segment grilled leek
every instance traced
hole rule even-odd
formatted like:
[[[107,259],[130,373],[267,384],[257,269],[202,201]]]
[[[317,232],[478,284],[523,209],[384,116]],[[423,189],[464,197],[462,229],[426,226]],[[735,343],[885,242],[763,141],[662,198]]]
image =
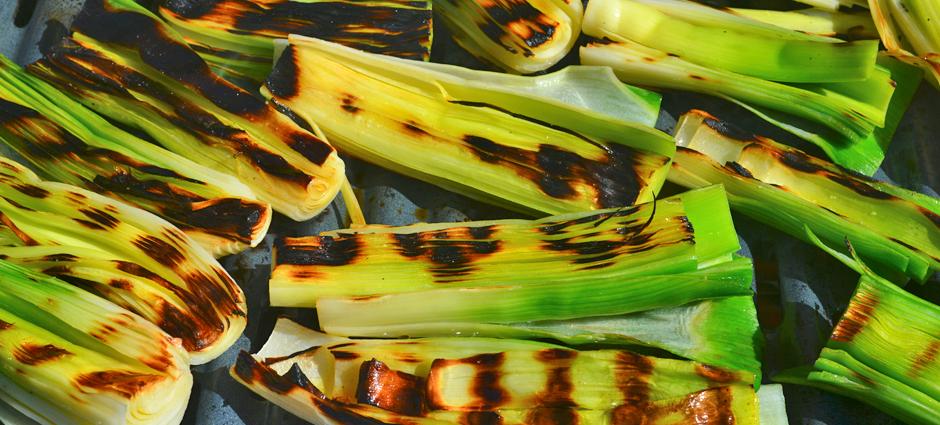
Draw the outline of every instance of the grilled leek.
[[[883,44],[890,54],[906,62],[914,64],[923,69],[928,81],[936,88],[940,89],[940,30],[937,23],[940,22],[940,5],[931,1],[893,0],[868,0],[868,5]]]
[[[314,307],[323,297],[387,295],[424,290],[470,288],[478,290],[511,286],[543,285],[596,287],[603,284],[619,285],[626,278],[698,271],[708,264],[727,262],[739,247],[723,188],[716,186],[628,208],[569,214],[534,220],[505,220],[340,230],[318,237],[283,238],[276,243],[270,288],[271,302],[273,306]],[[519,273],[520,267],[531,268],[539,273]]]
[[[613,0],[590,3],[584,27],[586,33],[608,39],[589,43],[580,49],[583,64],[611,66],[624,82],[646,86],[694,91],[726,98],[751,110],[762,118],[818,146],[838,164],[867,175],[873,174],[881,163],[896,126],[911,100],[906,94],[915,91],[921,76],[895,71],[895,66],[877,66],[874,51],[863,54],[864,60],[846,59],[843,64],[856,63],[850,68],[867,69],[852,79],[838,80],[849,76],[826,78],[787,84],[738,72],[734,65],[688,57],[670,50],[672,44],[662,45],[651,40],[672,39],[656,32],[633,34],[638,29],[619,31],[619,26],[633,28],[608,16],[635,16],[628,13],[635,5],[695,28],[705,27],[727,38],[727,50],[735,52],[739,34],[747,34],[758,39],[770,39],[780,44],[801,42],[838,48],[854,45],[837,40],[789,30],[690,2],[671,0]],[[614,5],[619,15],[602,8],[606,4]],[[816,55],[807,53],[804,58],[816,61]],[[799,69],[792,69],[795,74],[803,75]],[[690,49],[700,54],[706,50]],[[802,55],[797,48],[793,54]],[[754,42],[754,49],[762,45]]]
[[[582,2],[571,0],[471,0],[442,0],[435,3],[435,15],[447,26],[456,42],[472,55],[505,71],[523,74],[528,74],[545,70],[560,61],[571,49],[579,37],[583,10]]]
[[[271,70],[274,53],[273,40],[297,34],[329,40],[362,50],[416,60],[427,60],[430,53],[432,33],[431,0],[391,0],[374,1],[348,0],[216,0],[209,2],[198,0],[162,0],[157,11],[209,64],[218,75],[249,85],[253,89],[259,86]]]
[[[814,158],[798,150],[746,132],[701,111],[693,111],[683,116],[676,128],[676,138],[679,148],[669,178],[675,183],[691,188],[722,183],[727,191],[732,208],[799,238],[806,239],[805,224],[829,246],[839,246],[845,238],[849,239],[863,260],[881,274],[897,282],[904,282],[909,277],[922,282],[940,267],[940,200],[853,174],[825,161]]]
[[[862,270],[862,277],[847,309],[833,331],[829,341],[812,367],[787,372],[775,377],[776,381],[814,386],[865,402],[908,423],[925,424],[940,424],[937,414],[940,409],[940,363],[937,358],[940,351],[940,307],[911,294],[872,273]]]
[[[651,200],[661,186],[674,145],[649,125],[658,109],[658,97],[652,102],[648,92],[634,90],[617,82],[608,69],[596,68],[573,68],[537,78],[474,71],[458,67],[405,60],[362,52],[329,42],[291,35],[262,93],[292,110],[296,115],[318,124],[341,151],[482,201],[533,214],[548,214],[618,207]],[[587,93],[603,93],[598,98]]]
[[[105,300],[51,277],[30,271],[0,260],[0,394],[0,398],[31,420],[44,425],[85,424],[178,424],[182,419],[192,386],[187,353],[171,337],[149,322]]]
[[[337,194],[344,180],[344,164],[330,145],[276,110],[276,106],[266,102],[215,75],[201,58],[171,29],[158,18],[131,0],[88,0],[72,25],[73,35],[50,49],[44,59],[30,66],[29,71],[52,84],[98,113],[145,133],[165,148],[224,173],[236,175],[258,198],[293,220],[310,219],[324,209]]]
[[[690,362],[654,358],[623,351],[576,351],[546,343],[505,339],[469,338],[437,338],[410,340],[344,340],[312,332],[283,319],[277,324],[273,335],[255,357],[243,352],[230,372],[235,379],[266,398],[311,422],[328,424],[369,423],[459,424],[488,423],[518,424],[566,423],[565,418],[580,423],[623,425],[635,423],[663,424],[682,423],[702,415],[743,424],[758,424],[758,403],[749,374],[724,370]],[[585,395],[591,394],[594,382],[615,383],[612,390],[602,395],[610,400],[595,400],[600,409],[584,410]],[[471,411],[441,410],[433,400],[477,403]],[[476,375],[476,390],[465,394],[462,384]],[[309,340],[314,346],[296,353],[297,341]],[[777,414],[782,405],[770,401],[767,406]],[[513,380],[529,368],[532,373],[514,384]],[[505,408],[518,403],[523,409]],[[611,364],[596,369],[608,360]]]
[[[144,316],[181,341],[195,364],[205,363],[222,353],[238,338],[246,324],[246,307],[242,291],[216,260],[176,227],[154,215],[95,193],[70,185],[43,181],[30,171],[15,162],[0,157],[0,220],[20,241],[21,247],[1,248],[9,260],[59,276],[103,296]]]
[[[272,216],[270,205],[256,200],[251,190],[232,176],[215,171],[187,158],[146,142],[112,125],[77,102],[0,56],[0,140],[34,165],[46,178],[79,186],[120,199],[159,215],[182,229],[215,256],[230,254],[258,244],[266,233]]]

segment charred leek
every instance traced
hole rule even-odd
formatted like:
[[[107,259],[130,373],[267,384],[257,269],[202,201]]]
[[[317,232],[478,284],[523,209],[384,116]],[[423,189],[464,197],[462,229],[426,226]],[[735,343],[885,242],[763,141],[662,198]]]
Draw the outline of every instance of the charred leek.
[[[509,72],[527,74],[545,70],[558,62],[571,50],[579,36],[583,11],[582,2],[571,0],[469,0],[443,0],[435,3],[436,16],[447,25],[455,41],[468,52],[482,60]]]
[[[107,301],[53,278],[0,261],[0,395],[1,399],[35,422],[46,425],[83,424],[180,424],[191,391],[192,381],[187,354],[171,337],[152,324]]]
[[[0,248],[8,260],[61,277],[138,313],[181,340],[184,348],[191,353],[193,363],[199,364],[211,360],[227,349],[240,335],[246,323],[246,308],[242,291],[223,268],[205,251],[178,229],[155,215],[74,186],[42,181],[35,174],[14,162],[0,157],[0,221],[16,235],[23,247]]]
[[[940,409],[940,363],[937,358],[940,351],[940,307],[918,298],[872,273],[862,270],[863,274],[846,312],[836,326],[828,343],[812,367],[779,375],[775,379],[781,382],[796,383],[814,386],[866,402],[908,423],[925,424],[940,424],[937,414]]]
[[[935,87],[940,89],[940,19],[940,6],[934,1],[904,0],[868,0],[868,5],[882,41],[888,52],[902,60],[916,65],[923,69],[928,81]]]
[[[881,163],[895,127],[911,99],[905,95],[894,96],[895,92],[912,93],[919,82],[919,76],[895,71],[894,67],[876,67],[874,51],[842,62],[850,68],[868,70],[854,77],[815,77],[788,84],[753,76],[762,74],[753,70],[747,75],[730,63],[726,64],[704,59],[698,62],[695,55],[689,56],[670,50],[676,46],[659,44],[656,40],[673,39],[655,31],[656,27],[639,34],[617,28],[633,28],[629,23],[616,20],[617,15],[626,20],[634,6],[658,15],[664,14],[694,28],[707,28],[727,38],[727,50],[737,52],[738,35],[747,34],[758,40],[767,39],[785,47],[789,43],[808,43],[836,49],[853,44],[789,30],[689,2],[658,0],[613,0],[591,3],[585,22],[585,33],[610,40],[590,43],[580,50],[583,64],[611,66],[620,78],[627,82],[646,86],[694,91],[730,99],[750,109],[766,120],[820,147],[838,164],[868,175],[872,175]],[[785,60],[790,54],[786,47],[771,48],[755,41],[754,47],[765,53],[777,52],[776,59],[765,61],[768,65]],[[816,55],[795,48],[792,54],[817,62]],[[810,75],[793,68],[794,75]],[[605,5],[619,13],[615,14],[601,6]],[[702,54],[703,49],[688,49]],[[723,55],[705,55],[709,58]]]
[[[215,171],[187,158],[146,142],[112,125],[77,102],[0,56],[0,140],[34,165],[47,178],[79,186],[120,199],[159,215],[182,229],[213,254],[219,256],[234,253],[258,244],[265,235],[271,220],[271,206],[257,200],[251,190],[232,176]]]
[[[708,417],[741,424],[758,424],[758,401],[751,384],[753,376],[694,363],[648,357],[624,351],[577,351],[550,344],[506,339],[466,338],[436,338],[412,340],[339,340],[307,330],[282,319],[269,340],[255,357],[242,352],[231,374],[252,390],[305,419],[315,423],[342,424],[360,421],[372,423],[465,424],[494,421],[505,424],[558,423],[567,419],[581,423],[623,425],[637,423],[660,424],[684,423],[694,417]],[[295,352],[298,339],[321,345]],[[589,395],[610,383],[613,387],[596,398]],[[464,392],[468,378],[479,391]],[[779,403],[767,402],[774,414],[782,407]],[[583,409],[592,404],[600,407],[593,410]]]
[[[416,60],[428,60],[432,35],[431,0],[384,0],[380,1],[340,0],[312,1],[306,0],[225,0],[208,3],[198,0],[163,0],[158,10],[160,15],[206,60],[216,73],[224,77],[248,84],[253,89],[258,87],[271,70],[274,52],[273,40],[293,33],[332,41],[362,50]]]
[[[650,126],[655,120],[659,99],[618,83],[607,68],[573,68],[536,78],[482,72],[451,66],[418,62],[366,53],[328,42],[292,35],[262,92],[301,117],[319,125],[341,151],[483,201],[534,214],[557,213],[616,207],[649,201],[661,186],[674,145]]]
[[[276,107],[216,76],[198,55],[188,47],[175,32],[132,0],[88,0],[73,24],[73,38],[64,40],[28,69],[102,115],[144,132],[165,148],[222,172],[233,174],[251,188],[258,198],[292,219],[303,220],[313,217],[329,204],[338,192],[344,180],[344,164],[330,145],[277,111]]]
[[[274,267],[270,284],[271,302],[274,306],[314,307],[323,297],[387,295],[425,290],[469,288],[480,290],[488,288],[539,286],[618,285],[627,278],[699,271],[709,264],[727,262],[739,247],[723,188],[716,186],[625,209],[570,214],[535,220],[505,220],[340,230],[325,236],[281,239],[276,245]],[[519,273],[520,267],[531,268],[539,273]]]
[[[847,237],[864,260],[880,273],[902,283],[909,277],[922,282],[940,267],[940,201],[850,173],[828,162],[814,158],[800,151],[738,129],[701,111],[693,111],[681,118],[676,130],[676,139],[679,147],[669,180],[690,188],[721,183],[726,188],[732,208],[799,238],[806,238],[805,224],[829,246],[840,246]]]

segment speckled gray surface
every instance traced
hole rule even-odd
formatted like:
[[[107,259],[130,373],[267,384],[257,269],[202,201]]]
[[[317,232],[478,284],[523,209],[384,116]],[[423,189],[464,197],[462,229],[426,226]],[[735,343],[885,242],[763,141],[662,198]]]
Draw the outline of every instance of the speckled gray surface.
[[[756,263],[758,296],[762,323],[768,340],[765,358],[766,373],[811,362],[824,343],[833,322],[845,307],[857,277],[836,261],[819,251],[767,227],[736,215],[735,224]],[[223,263],[245,290],[249,304],[249,322],[245,333],[227,353],[211,363],[195,368],[196,382],[184,423],[204,425],[300,424],[300,420],[257,397],[233,381],[226,372],[239,350],[258,350],[279,315],[292,316],[307,324],[316,325],[311,310],[267,308],[267,281],[271,259],[270,249],[275,235],[305,235],[342,226],[348,221],[339,199],[320,216],[303,223],[295,223],[281,216],[275,218],[270,234],[260,246],[244,253],[223,259]],[[360,199],[368,222],[405,225],[416,221],[454,221],[511,216],[507,212],[482,205],[423,183],[349,159],[350,179],[360,192]],[[890,179],[911,189],[932,193],[940,186],[940,94],[928,87],[921,87],[915,102],[898,131],[883,169],[877,176]],[[785,389],[790,420],[794,424],[893,424],[897,422],[869,406],[809,388],[787,385]],[[22,64],[38,57],[36,46],[48,18],[67,20],[80,6],[81,0],[40,0],[32,20],[23,28],[14,27],[13,20],[18,0],[0,0],[0,52]],[[723,118],[787,142],[794,142],[791,137],[765,125],[753,117],[730,104],[701,96],[667,92],[659,127],[668,130],[677,115],[694,106],[706,109]],[[470,63],[439,33],[435,38],[435,57],[440,58],[443,50],[446,60]],[[937,293],[926,295],[937,301]]]

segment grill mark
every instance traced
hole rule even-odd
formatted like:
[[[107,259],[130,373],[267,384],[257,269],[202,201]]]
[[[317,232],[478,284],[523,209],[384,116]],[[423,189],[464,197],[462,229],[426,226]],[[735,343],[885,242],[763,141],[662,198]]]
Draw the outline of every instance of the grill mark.
[[[8,228],[22,241],[24,245],[29,246],[35,246],[40,244],[29,235],[20,229],[7,215],[0,212],[0,221]]]
[[[362,363],[360,368],[356,399],[358,403],[366,404],[407,416],[422,416],[424,412],[424,380],[417,376],[399,371],[393,370],[383,363],[375,359]]]
[[[358,99],[357,97],[351,94],[343,94],[340,100],[342,104],[341,108],[347,112],[355,114],[361,109],[355,105]]]
[[[736,372],[717,367],[703,364],[696,364],[695,369],[696,374],[704,378],[714,384],[728,384],[737,382],[741,379]]]
[[[3,200],[7,202],[16,208],[24,211],[31,212],[35,212],[36,210],[25,206],[11,199],[6,197],[0,196]]]
[[[574,389],[571,374],[571,367],[578,354],[577,351],[561,349],[544,349],[536,352],[534,356],[536,360],[546,365],[547,371],[547,378],[545,390],[535,395],[535,405],[549,407],[579,407],[572,397]]]
[[[0,331],[3,331],[11,328],[13,325],[12,323],[1,320],[0,321]]]
[[[741,141],[749,141],[756,140],[757,136],[753,133],[731,124],[720,120],[708,114],[701,111],[694,111],[698,114],[707,116],[703,121],[704,124],[719,134],[728,138]]]
[[[458,424],[463,425],[503,425],[503,417],[496,412],[464,412],[458,420]]]
[[[510,393],[501,387],[501,368],[505,360],[505,353],[491,353],[478,355],[462,359],[435,359],[431,365],[427,384],[428,392],[427,397],[429,406],[432,410],[446,407],[441,396],[435,389],[442,388],[443,384],[438,382],[439,378],[437,371],[452,366],[463,364],[472,366],[475,370],[470,392],[475,401],[468,406],[474,410],[495,410],[510,401]]]
[[[86,228],[93,230],[105,231],[108,229],[103,226],[97,223],[90,221],[82,219],[72,219],[76,222]]]
[[[425,136],[430,134],[425,130],[416,122],[412,120],[409,120],[402,124],[403,128],[408,132],[416,136]]]
[[[916,357],[910,371],[910,375],[916,377],[923,370],[936,361],[937,358],[940,353],[940,341],[933,340],[929,343],[925,350]]]
[[[154,260],[167,267],[175,269],[180,264],[186,261],[186,257],[178,248],[155,236],[145,235],[136,237],[131,243]]]
[[[650,420],[648,413],[642,408],[636,406],[634,405],[627,404],[618,406],[611,411],[611,425],[630,425],[647,424]],[[648,412],[651,414],[655,414],[655,412]]]
[[[297,132],[292,132],[286,140],[287,145],[300,154],[309,161],[321,167],[334,151],[333,147],[322,140],[309,133]]]
[[[537,185],[542,192],[551,197],[561,199],[571,199],[578,196],[574,183],[582,183],[592,188],[597,194],[595,205],[600,208],[610,208],[633,204],[639,195],[642,178],[635,172],[639,162],[636,150],[617,144],[597,145],[606,151],[601,160],[588,159],[550,144],[540,144],[537,152],[506,146],[489,139],[472,135],[466,135],[462,138],[469,150],[483,162],[499,165],[508,168]]]
[[[431,12],[423,2],[413,2],[400,6],[370,6],[354,3],[338,2],[308,3],[289,1],[265,1],[263,9],[245,0],[212,1],[172,0],[165,5],[166,9],[184,18],[228,22],[233,21],[228,31],[237,34],[258,34],[270,37],[283,38],[292,33],[328,40],[366,51],[419,60],[427,58],[430,39]]]
[[[30,108],[4,99],[0,99],[0,124],[6,124],[15,121],[26,119],[30,119],[41,118],[41,114]]]
[[[277,264],[283,264],[307,266],[341,266],[355,263],[361,254],[362,246],[358,236],[342,237],[336,238],[328,236],[320,237],[296,238],[282,238],[276,244],[276,252]]]
[[[84,208],[78,209],[81,213],[96,223],[104,227],[115,229],[120,222],[119,219],[104,211],[91,207],[93,208]]]
[[[408,234],[391,234],[392,243],[396,245],[400,255],[410,259],[423,258],[433,263],[430,270],[435,280],[450,279],[468,275],[477,269],[473,264],[477,261],[499,251],[503,242],[499,240],[479,240],[478,236],[485,236],[492,233],[492,229],[474,230],[467,228],[453,228],[432,232],[427,232]],[[466,240],[460,233],[465,230],[475,240]]]
[[[16,347],[13,352],[13,357],[19,362],[31,366],[36,366],[50,361],[54,361],[66,356],[74,354],[69,351],[51,344],[40,345],[27,342]]]
[[[106,43],[111,43],[136,50],[142,61],[168,77],[180,82],[198,92],[220,108],[238,115],[261,114],[265,108],[265,103],[259,98],[225,81],[211,72],[207,64],[189,47],[173,39],[167,34],[159,21],[139,13],[113,9],[105,4],[103,0],[88,0],[72,25],[72,30]]]
[[[487,15],[485,21],[477,23],[477,27],[489,38],[511,53],[515,54],[520,52],[525,58],[534,56],[532,49],[539,47],[554,38],[556,29],[560,24],[537,9],[529,1],[511,1],[509,2],[491,2],[484,6]],[[513,35],[521,39],[522,44],[510,41]]]
[[[122,290],[127,291],[131,290],[133,287],[133,283],[126,279],[112,279],[108,281],[108,285],[111,287]]]
[[[100,391],[113,393],[125,398],[130,399],[143,392],[149,387],[164,379],[160,376],[127,371],[113,370],[115,371],[104,371],[82,374],[73,380],[73,384],[79,387],[92,388]]]
[[[525,425],[575,425],[579,424],[579,417],[576,410],[565,408],[552,408],[536,407],[527,413],[525,420]]]
[[[932,211],[918,205],[917,207],[918,211],[937,227],[940,228],[940,216]]]
[[[899,198],[875,188],[854,178],[833,173],[827,173],[825,177],[830,180],[851,190],[860,195],[870,198],[882,200],[898,200]]]
[[[859,333],[864,329],[880,302],[879,300],[872,295],[859,293],[856,298],[851,301],[848,309],[836,326],[831,336],[832,341],[846,343],[850,343],[855,337]]]
[[[336,360],[345,361],[349,361],[354,360],[359,358],[360,356],[359,354],[347,351],[337,350],[331,350],[331,354],[334,356]]]
[[[50,254],[42,257],[41,260],[48,262],[73,262],[79,259],[75,255],[64,253],[57,253],[55,254]]]
[[[650,359],[641,355],[626,351],[621,351],[617,353],[615,360],[615,376],[616,384],[622,395],[624,404],[635,406],[641,409],[646,409],[649,403],[649,394],[650,390],[648,380],[653,371],[654,365]]]
[[[733,161],[729,161],[725,164],[725,168],[730,170],[736,174],[743,177],[753,179],[754,177],[752,173],[746,168],[742,165],[737,162]]]
[[[14,189],[28,196],[35,198],[42,199],[46,198],[52,194],[50,192],[38,186],[26,183],[20,183],[11,185]]]
[[[175,218],[179,217],[180,221],[188,225],[193,226],[207,233],[227,238],[232,238],[244,243],[250,243],[252,238],[270,215],[269,206],[261,202],[245,200],[238,198],[218,198],[198,203],[189,204],[189,208],[173,209],[168,209],[167,214]]]
[[[265,82],[265,85],[272,94],[277,97],[283,99],[290,99],[296,96],[299,91],[299,65],[295,46],[289,44],[283,51]]]

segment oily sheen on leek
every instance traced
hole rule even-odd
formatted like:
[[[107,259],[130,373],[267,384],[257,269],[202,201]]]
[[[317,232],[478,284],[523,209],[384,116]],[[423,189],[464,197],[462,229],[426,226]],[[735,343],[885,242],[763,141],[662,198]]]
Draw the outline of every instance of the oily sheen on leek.
[[[339,150],[396,171],[483,201],[531,214],[550,214],[618,207],[651,200],[661,185],[675,146],[652,127],[658,110],[658,96],[624,86],[607,69],[572,67],[554,74],[533,78],[470,70],[453,66],[412,61],[362,52],[329,42],[292,35],[262,91],[265,96],[292,110],[295,114],[320,126]]]
[[[180,424],[193,386],[187,354],[173,338],[142,318],[101,298],[54,278],[27,270],[0,260],[0,399],[36,423],[47,425],[83,424]]]
[[[940,398],[940,307],[911,294],[870,272],[861,269],[862,277],[845,313],[835,327],[827,344],[812,367],[787,372],[775,377],[776,381],[814,386],[865,402],[907,423],[918,424],[939,424]]]
[[[432,33],[431,1],[393,0],[372,1],[350,0],[215,0],[211,1],[191,0],[162,0],[157,11],[209,64],[217,74],[234,81],[244,82],[254,89],[259,86],[271,70],[274,53],[273,39],[284,38],[289,34],[297,34],[328,40],[362,50],[416,60],[427,60],[430,53]]]
[[[29,71],[54,85],[101,115],[141,131],[169,150],[224,173],[234,175],[252,190],[259,199],[290,218],[300,220],[312,218],[329,204],[338,192],[344,180],[344,164],[330,145],[276,110],[275,106],[219,77],[171,28],[132,0],[88,0],[72,24],[73,34],[48,50],[44,59],[29,67]]]
[[[806,226],[829,246],[842,246],[845,239],[849,240],[862,259],[880,274],[898,282],[905,282],[909,277],[922,282],[940,267],[940,200],[850,173],[830,163],[810,156],[798,150],[736,128],[704,112],[694,111],[682,117],[676,129],[678,151],[669,177],[672,182],[691,188],[723,183],[733,209],[804,240]]]
[[[176,227],[154,215],[79,187],[40,180],[35,174],[13,161],[0,157],[0,221],[20,242],[0,249],[8,260],[59,277],[121,305],[151,321],[175,338],[179,338],[195,364],[205,363],[222,353],[238,338],[246,324],[246,305],[241,289],[212,256]]]
[[[446,25],[456,42],[470,54],[505,71],[526,74],[542,71],[557,63],[571,50],[579,36],[583,11],[582,2],[573,0],[469,0],[440,0],[434,4],[436,17]]]
[[[179,227],[214,255],[219,256],[234,253],[258,244],[265,235],[271,220],[271,206],[257,200],[251,190],[231,175],[224,174],[136,137],[116,127],[59,91],[0,56],[0,140],[34,165],[46,178],[75,185],[125,201],[158,215]]]
[[[623,81],[644,86],[693,91],[721,97],[738,103],[764,119],[818,146],[838,164],[867,175],[873,174],[882,162],[891,137],[919,82],[920,76],[900,69],[883,58],[876,63],[877,44],[870,41],[847,43],[840,40],[794,31],[687,1],[671,0],[603,0],[591,3],[587,10],[584,29],[587,34],[606,39],[589,43],[580,50],[583,64],[611,66]],[[768,75],[749,68],[742,69],[734,65],[739,61],[778,67],[780,72],[804,76],[812,75],[801,71],[812,67],[804,64],[790,69],[780,63],[796,65],[801,62],[790,57],[795,56],[805,61],[823,63],[817,55],[824,55],[817,47],[843,52],[846,56],[825,54],[826,58],[841,64],[818,68],[821,74],[844,67],[856,70],[859,75],[823,75],[805,79],[784,78],[778,81]],[[647,32],[635,33],[645,26],[634,22],[647,12],[688,29],[692,35],[700,29],[708,32],[696,37],[678,37],[679,41],[663,44],[657,41],[675,39],[668,26],[653,25]],[[703,43],[712,44],[722,46],[721,55],[700,47]],[[749,37],[753,39],[744,47],[737,45]],[[774,58],[756,59],[770,53]],[[703,60],[688,51],[705,56]],[[760,40],[773,41],[767,46]]]
[[[918,66],[923,69],[927,80],[936,88],[940,89],[940,29],[937,23],[940,22],[940,5],[933,1],[901,0],[868,0],[868,5],[877,30],[886,49],[890,54],[904,61]]]
[[[243,352],[232,369],[232,376],[250,389],[310,422],[329,424],[367,423],[462,424],[481,423],[526,424],[538,423],[653,424],[686,423],[691,418],[708,416],[729,423],[758,424],[758,403],[750,375],[691,362],[660,359],[617,350],[579,351],[541,342],[482,338],[434,338],[410,340],[348,340],[317,333],[281,318],[268,341],[255,356]],[[767,406],[776,417],[782,408],[778,388],[770,388]],[[475,377],[480,391],[465,392],[467,379]],[[614,386],[592,398],[593,391],[610,384]],[[589,405],[603,406],[598,409],[584,409]],[[297,350],[307,340],[308,349]],[[488,394],[485,400],[478,399],[481,394]],[[475,407],[466,410],[467,402]]]

